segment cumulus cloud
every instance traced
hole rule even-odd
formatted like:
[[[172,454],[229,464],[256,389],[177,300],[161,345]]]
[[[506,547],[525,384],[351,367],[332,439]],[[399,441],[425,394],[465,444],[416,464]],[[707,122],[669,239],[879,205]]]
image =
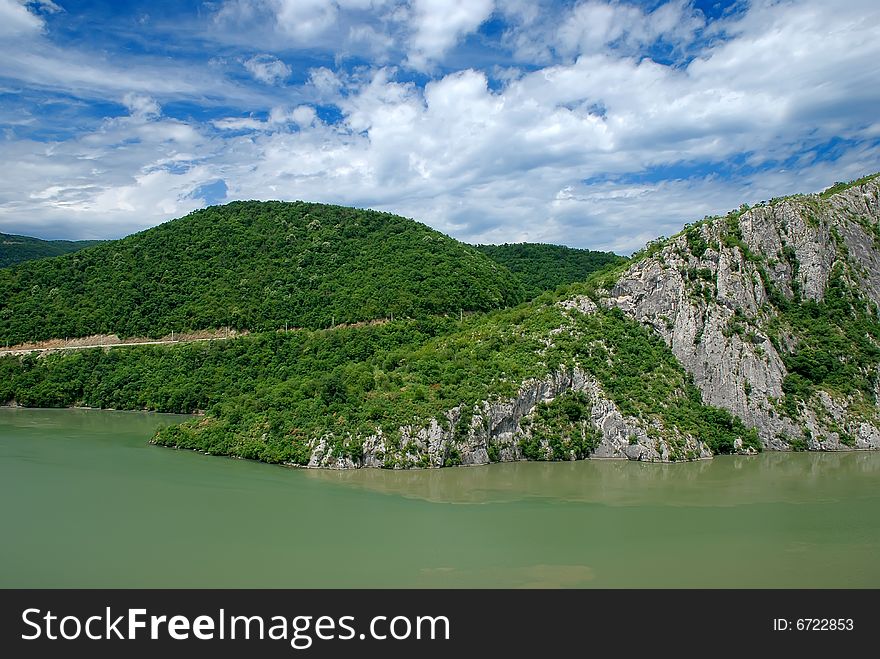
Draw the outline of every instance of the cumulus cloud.
[[[441,57],[463,37],[477,30],[481,24],[488,19],[494,8],[494,0],[413,0],[411,20],[413,29],[407,61],[409,65],[417,69],[424,69]]]
[[[259,24],[268,21],[275,30],[298,43],[307,43],[322,35],[334,25],[339,13],[340,3],[332,0],[227,0],[221,4],[214,18],[216,23],[234,28]]]
[[[375,61],[380,64],[386,63],[389,53],[395,45],[395,39],[390,35],[370,25],[365,25],[352,25],[349,29],[348,38],[348,42],[353,45],[361,47],[372,56]]]
[[[161,107],[155,99],[148,95],[129,92],[123,98],[123,103],[129,111],[132,116],[141,119],[151,119],[161,115]]]
[[[393,69],[382,68],[367,81],[347,82],[327,71],[315,75],[331,89],[349,85],[338,101],[344,115],[344,131],[329,127],[267,136],[250,144],[256,165],[237,186],[269,197],[287,188],[289,195],[372,205],[411,214],[462,237],[475,240],[556,239],[631,251],[650,238],[703,215],[792,190],[822,188],[821,176],[807,176],[805,172],[831,170],[816,163],[771,178],[779,185],[775,192],[741,175],[732,180],[699,172],[690,180],[626,183],[626,178],[668,165],[713,166],[750,150],[782,162],[811,143],[819,145],[869,116],[860,105],[852,106],[848,99],[877,95],[876,88],[831,74],[849,67],[877,79],[868,61],[877,51],[870,22],[853,22],[852,17],[817,6],[812,13],[790,12],[786,6],[768,5],[735,24],[741,36],[706,49],[690,66],[679,68],[608,53],[585,54],[568,64],[557,64],[510,80],[501,91],[491,91],[486,75],[477,69],[454,72],[420,87],[395,80]],[[781,29],[823,45],[822,52],[786,49]],[[855,173],[878,154],[870,148],[836,164]],[[815,123],[816,114],[834,114],[836,122]],[[829,23],[839,27],[833,40],[827,38]]]
[[[305,41],[323,32],[333,24],[337,15],[338,7],[336,3],[325,0],[274,0],[272,3],[279,28],[288,34],[299,40]]]
[[[217,38],[244,45],[259,39],[264,48],[286,49],[292,46],[333,49],[337,57],[367,57],[380,64],[389,63],[394,53],[410,68],[426,71],[436,66],[446,54],[470,34],[476,31],[493,13],[495,6],[494,0],[227,0],[218,4],[212,16]]]
[[[273,85],[283,83],[290,75],[292,71],[290,67],[278,58],[268,54],[262,54],[251,57],[243,62],[244,66],[255,79],[266,84]]]
[[[632,51],[660,40],[681,45],[690,41],[697,30],[703,27],[702,14],[698,12],[687,2],[681,0],[666,2],[648,13],[640,7],[616,2],[605,2],[601,0],[587,0],[576,5],[558,31],[557,50],[568,55],[600,52],[611,46]]]
[[[309,84],[319,100],[335,103],[344,84],[339,75],[325,67],[320,67],[309,71]]]
[[[267,97],[233,98],[227,87],[212,88],[229,106],[205,120],[167,117],[181,93],[132,85],[122,91],[129,114],[49,144],[14,136],[0,144],[8,174],[0,184],[0,226],[24,232],[19,218],[61,225],[70,218],[90,225],[92,234],[121,235],[124,227],[141,227],[185,212],[199,203],[197,191],[217,180],[225,181],[227,198],[306,199],[371,207],[412,216],[465,240],[486,242],[547,241],[628,252],[701,216],[781,194],[820,189],[832,182],[880,169],[880,129],[875,110],[880,99],[880,6],[864,0],[834,6],[820,1],[787,2],[755,0],[744,10],[709,24],[690,4],[673,0],[649,10],[630,4],[589,0],[556,12],[514,1],[497,10],[508,18],[506,35],[492,45],[520,58],[517,35],[541,35],[535,60],[515,66],[484,51],[472,68],[439,67],[493,12],[492,2],[458,4],[445,13],[431,3],[332,2],[338,18],[365,11],[376,19],[369,26],[408,46],[389,66],[374,61],[352,67],[326,61],[311,69],[304,84],[279,87],[251,84]],[[660,42],[688,53],[670,64],[645,55]],[[266,12],[267,3],[240,1],[236,11]],[[286,51],[276,51],[288,62],[297,61]]]
[[[332,50],[337,59],[354,58],[367,58],[384,63],[390,59],[390,52],[400,48],[398,42],[406,36],[406,27],[399,22],[408,14],[408,0],[224,0],[216,3],[205,3],[205,9],[210,18],[208,28],[212,40],[249,50],[257,42],[262,50],[281,52],[293,48]]]

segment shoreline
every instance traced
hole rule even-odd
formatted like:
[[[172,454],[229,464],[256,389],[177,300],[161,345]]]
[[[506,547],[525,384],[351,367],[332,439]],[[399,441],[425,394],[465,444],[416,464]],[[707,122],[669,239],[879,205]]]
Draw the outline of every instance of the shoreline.
[[[363,466],[340,468],[313,466],[284,462],[270,462],[228,454],[207,452],[199,449],[157,444],[150,439],[149,444],[158,448],[179,451],[188,451],[208,457],[239,460],[296,470],[332,472],[350,472],[364,470],[371,470],[379,472],[435,472],[443,470],[460,468],[467,469],[485,467],[496,465],[529,463],[540,464],[567,464],[581,462],[614,462],[661,466],[678,465],[690,465],[710,462],[718,458],[738,457],[743,458],[757,458],[765,454],[779,454],[840,455],[858,453],[879,453],[880,449],[864,448],[855,448],[843,450],[821,451],[806,450],[802,451],[782,450],[766,450],[760,453],[740,453],[720,454],[709,457],[675,461],[649,461],[637,460],[621,457],[590,457],[574,460],[532,460],[528,459],[431,467],[390,468],[370,466]]]
[[[12,403],[4,403],[0,405],[0,409],[32,410],[37,411],[78,410],[86,410],[102,412],[131,413],[139,413],[169,415],[173,415],[183,417],[201,417],[205,416],[205,411],[200,411],[192,413],[170,412],[145,409],[130,409],[108,408],[85,406],[34,407]]]
[[[222,453],[213,453],[194,448],[184,448],[177,446],[169,446],[157,444],[150,439],[149,444],[158,448],[179,451],[188,451],[210,457],[231,459],[275,466],[294,470],[336,472],[344,472],[366,470],[373,470],[379,472],[434,472],[450,469],[470,469],[496,465],[529,463],[542,464],[567,464],[579,462],[610,462],[633,463],[652,465],[694,464],[713,461],[717,456],[678,461],[648,461],[634,460],[623,457],[590,457],[574,460],[533,460],[529,459],[511,460],[473,464],[463,464],[435,467],[385,468],[366,465],[346,468],[338,468],[314,466],[285,462],[276,463]],[[723,454],[744,457],[757,457],[759,453]],[[830,451],[818,452],[814,451],[808,453],[847,453],[851,451]],[[794,451],[773,451],[773,453],[798,453]]]
[[[270,462],[229,454],[208,452],[195,448],[187,448],[157,444],[151,437],[146,444],[160,448],[198,453],[207,457],[218,457],[237,460],[241,460],[298,470],[335,472],[369,470],[396,472],[431,472],[458,467],[465,468],[483,467],[499,464],[540,463],[549,464],[593,461],[598,462],[630,462],[648,465],[682,465],[709,462],[719,457],[735,456],[744,457],[757,457],[764,453],[783,454],[805,453],[810,454],[847,454],[860,452],[867,453],[880,451],[876,448],[849,448],[837,450],[801,450],[803,451],[766,449],[759,453],[748,452],[721,454],[687,460],[636,460],[623,457],[588,457],[575,460],[537,460],[527,459],[431,467],[388,468],[365,465],[339,468],[314,466],[285,462]],[[72,410],[87,410],[99,412],[118,412],[167,415],[192,418],[206,417],[204,410],[193,413],[165,412],[145,409],[120,409],[83,406],[47,407],[29,407],[12,402],[0,404],[0,409],[30,410],[37,411]]]
[[[76,405],[52,407],[39,407],[23,405],[14,402],[8,403],[0,404],[0,409],[48,410],[87,410],[117,412],[128,412],[160,414],[174,415],[192,417],[201,417],[206,415],[204,409],[189,413],[183,412],[171,412],[147,409],[130,409],[108,408]]]

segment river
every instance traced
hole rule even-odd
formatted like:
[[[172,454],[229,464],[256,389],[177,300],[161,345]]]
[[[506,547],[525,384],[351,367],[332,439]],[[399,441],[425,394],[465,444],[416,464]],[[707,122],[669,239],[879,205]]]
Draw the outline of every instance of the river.
[[[155,447],[146,443],[156,427],[180,420],[173,415],[89,410],[0,409],[1,587],[880,587],[880,452],[764,454],[756,457],[726,456],[696,463],[662,465],[600,460],[569,463],[524,463],[403,472],[368,470],[337,472],[293,469]]]

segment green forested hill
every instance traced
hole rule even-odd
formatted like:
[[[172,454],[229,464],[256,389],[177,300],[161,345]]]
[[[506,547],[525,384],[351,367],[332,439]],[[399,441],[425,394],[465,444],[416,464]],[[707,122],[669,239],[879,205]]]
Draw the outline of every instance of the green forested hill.
[[[523,287],[509,270],[477,251],[408,220],[384,214],[310,204],[244,203],[209,209],[121,241],[0,271],[0,319],[8,327],[26,326],[17,314],[31,313],[54,328],[69,314],[112,314],[112,319],[172,319],[179,308],[192,327],[211,326],[195,313],[240,303],[234,326],[261,329],[255,319],[272,318],[265,331],[229,340],[0,356],[0,402],[42,407],[75,405],[185,412],[204,410],[206,415],[158,432],[155,443],[274,462],[328,466],[424,467],[524,459],[573,459],[591,456],[676,461],[732,451],[880,448],[877,398],[880,349],[877,236],[880,219],[880,188],[875,180],[834,185],[835,193],[778,199],[692,224],[671,238],[654,241],[634,256],[519,305],[460,317],[443,311],[510,306]],[[396,321],[322,329],[334,312],[340,322],[381,314],[388,305]],[[279,333],[279,311],[300,310],[293,323],[314,327]],[[763,248],[781,236],[803,237],[768,252]],[[292,308],[277,291],[308,302]],[[807,276],[800,263],[817,263],[815,248],[823,257]],[[522,258],[539,274],[541,258]],[[780,382],[777,396],[764,385]]]
[[[55,240],[47,241],[31,237],[0,233],[0,269],[27,261],[48,257],[58,256],[83,249],[100,243],[102,241],[75,241]]]
[[[304,202],[237,202],[201,210],[140,233],[81,252],[0,270],[0,340],[12,342],[113,332],[125,336],[161,336],[170,332],[229,326],[256,331],[293,327],[317,328],[384,317],[403,317],[493,309],[521,301],[522,287],[509,271],[474,249],[414,221],[386,213]]]
[[[515,308],[463,318],[438,317],[328,330],[262,333],[228,341],[76,351],[37,356],[0,358],[0,401],[43,407],[75,405],[184,412],[207,409],[207,415],[161,431],[154,440],[159,444],[273,462],[308,464],[317,438],[324,438],[332,455],[362,460],[364,438],[381,428],[388,439],[385,467],[441,466],[402,438],[400,429],[411,424],[420,428],[435,419],[448,423],[444,415],[455,406],[466,408],[442,459],[443,466],[460,463],[459,443],[467,443],[468,424],[481,402],[514,396],[523,382],[580,365],[590,371],[623,413],[650,421],[657,440],[664,439],[672,449],[672,460],[692,457],[678,444],[683,433],[701,438],[716,453],[731,452],[737,439],[758,448],[754,434],[724,411],[702,405],[700,395],[663,341],[617,310],[601,310],[591,315],[564,311],[551,293]],[[533,428],[515,440],[529,459],[566,459],[589,456],[602,434],[584,429],[594,404],[581,393],[570,393],[538,409]],[[489,460],[498,461],[497,446],[489,444]],[[548,440],[549,451],[542,448],[542,437]]]
[[[561,285],[584,281],[592,273],[609,265],[621,262],[626,259],[613,253],[571,248],[565,246],[535,243],[520,243],[497,245],[478,245],[476,248],[493,260],[513,271],[525,286],[527,298],[532,298],[547,290],[552,290]]]

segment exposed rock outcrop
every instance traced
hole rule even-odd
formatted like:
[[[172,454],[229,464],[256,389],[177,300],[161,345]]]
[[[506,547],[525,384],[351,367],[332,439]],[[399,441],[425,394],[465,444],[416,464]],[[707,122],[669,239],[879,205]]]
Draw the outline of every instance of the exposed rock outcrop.
[[[875,304],[880,303],[880,254],[877,228],[880,223],[880,183],[876,179],[824,199],[814,195],[794,197],[766,204],[693,226],[629,268],[601,301],[652,328],[660,335],[693,378],[706,403],[726,409],[757,429],[766,448],[784,450],[794,446],[820,450],[880,448],[877,415],[850,411],[851,400],[822,390],[792,418],[778,406],[787,372],[780,350],[796,348],[797,336],[780,336],[782,345],[774,346],[764,330],[778,313],[771,299],[771,288],[789,300],[797,298],[822,302],[835,264],[844,264],[846,276]]]
[[[598,382],[581,368],[557,371],[546,378],[525,382],[514,398],[483,403],[471,411],[457,407],[448,411],[441,423],[434,419],[426,427],[406,426],[399,429],[399,437],[389,437],[380,431],[363,439],[363,459],[333,455],[327,437],[314,440],[309,467],[337,468],[378,467],[408,468],[417,467],[439,467],[452,464],[478,465],[496,461],[507,462],[527,459],[521,444],[532,436],[531,427],[524,421],[532,416],[539,404],[548,403],[567,393],[582,392],[590,404],[589,417],[580,422],[582,432],[598,431],[600,438],[591,457],[667,462],[676,455],[678,459],[710,458],[712,453],[704,444],[693,437],[673,434],[658,425],[648,426],[641,420],[623,415],[615,404],[604,395]],[[574,459],[574,456],[554,455],[547,443],[543,442],[544,457],[548,459]]]

